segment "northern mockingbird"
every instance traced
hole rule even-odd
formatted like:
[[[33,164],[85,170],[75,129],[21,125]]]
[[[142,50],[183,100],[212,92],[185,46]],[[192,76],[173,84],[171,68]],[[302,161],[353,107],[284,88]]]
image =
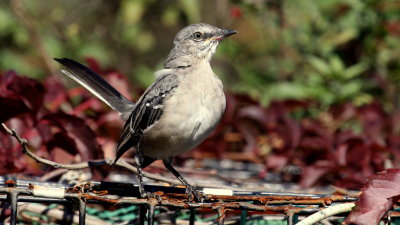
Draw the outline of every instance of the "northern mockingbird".
[[[229,36],[237,33],[237,31],[222,29],[203,23],[188,26],[179,31],[174,40],[174,45],[165,62],[164,68],[155,73],[156,80],[143,94],[136,103],[129,101],[97,74],[85,66],[70,59],[54,59],[66,67],[62,72],[79,83],[112,108],[119,112],[122,119],[126,121],[117,149],[115,162],[128,150],[133,147],[137,149],[135,157],[136,166],[138,171],[139,189],[142,197],[146,196],[142,180],[142,169],[156,160],[161,159],[167,169],[171,171],[186,187],[186,191],[190,197],[202,198],[203,194],[195,190],[172,166],[173,157],[194,148],[206,139],[214,129],[220,120],[224,112],[226,104],[222,82],[213,72],[210,65],[210,61],[220,41]]]

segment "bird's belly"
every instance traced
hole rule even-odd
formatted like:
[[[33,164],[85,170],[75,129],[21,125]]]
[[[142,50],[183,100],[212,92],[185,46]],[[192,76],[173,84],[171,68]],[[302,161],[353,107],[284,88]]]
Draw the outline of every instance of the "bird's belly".
[[[145,133],[139,145],[140,152],[147,156],[158,159],[163,159],[177,155],[187,151],[197,146],[209,136],[220,120],[225,109],[225,97],[222,91],[215,93],[215,96],[204,95],[200,97],[195,95],[191,98],[173,98],[166,105],[170,106],[164,110],[165,111],[162,117],[149,131],[148,135]],[[179,103],[176,99],[180,99]]]

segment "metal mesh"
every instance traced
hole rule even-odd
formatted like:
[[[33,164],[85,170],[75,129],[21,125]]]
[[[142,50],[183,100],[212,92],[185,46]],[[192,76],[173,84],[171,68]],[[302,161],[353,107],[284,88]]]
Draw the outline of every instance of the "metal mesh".
[[[145,185],[146,190],[155,193],[152,197],[145,199],[138,198],[138,187],[129,183],[105,182],[89,182],[71,187],[62,184],[22,179],[7,176],[0,179],[0,200],[2,207],[0,218],[0,223],[9,221],[10,224],[26,224],[26,220],[31,224],[53,224],[57,223],[68,224],[74,223],[81,224],[183,224],[295,224],[305,217],[328,207],[339,206],[355,202],[357,198],[339,195],[323,195],[300,193],[287,193],[234,191],[227,195],[222,195],[221,190],[214,194],[208,190],[210,198],[203,202],[188,202],[184,188]],[[390,212],[385,219],[385,224],[400,224],[400,213],[395,210]],[[340,224],[348,213],[341,213],[330,218],[330,221],[326,220],[323,224]]]
[[[327,207],[345,203],[354,202],[356,198],[337,195],[320,195],[300,193],[241,192],[236,190],[229,195],[208,194],[209,199],[201,203],[193,202],[188,202],[184,188],[156,186],[146,185],[147,190],[156,194],[152,197],[147,199],[138,199],[138,188],[132,184],[111,182],[90,182],[81,184],[71,188],[57,183],[43,183],[19,179],[11,179],[6,177],[2,180],[0,188],[0,200],[2,204],[1,220],[5,221],[8,217],[11,224],[17,224],[21,217],[40,218],[43,213],[21,215],[20,210],[24,211],[24,206],[16,203],[46,203],[46,212],[55,209],[63,211],[61,221],[69,220],[73,222],[75,213],[75,223],[84,224],[90,218],[91,222],[98,220],[107,224],[130,223],[137,223],[144,224],[147,220],[151,225],[155,221],[159,224],[178,224],[183,221],[192,224],[221,224],[225,223],[234,224],[265,224],[265,220],[272,224],[296,224],[303,217]],[[340,218],[344,218],[345,214],[334,218],[340,222]],[[392,222],[397,218],[391,217]],[[59,205],[65,206],[58,209]],[[47,220],[42,218],[42,222]]]

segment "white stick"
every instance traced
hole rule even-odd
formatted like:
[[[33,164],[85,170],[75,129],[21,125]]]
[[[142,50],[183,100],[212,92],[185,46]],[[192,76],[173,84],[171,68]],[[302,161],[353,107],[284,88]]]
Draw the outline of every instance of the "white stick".
[[[354,203],[345,203],[343,204],[335,205],[322,210],[307,217],[301,221],[296,224],[297,225],[311,225],[333,215],[351,211],[352,209],[355,205]]]

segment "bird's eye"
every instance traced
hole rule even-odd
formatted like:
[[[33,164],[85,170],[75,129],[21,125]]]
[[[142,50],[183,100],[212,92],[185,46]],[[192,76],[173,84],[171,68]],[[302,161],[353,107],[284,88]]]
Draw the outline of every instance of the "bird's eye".
[[[195,32],[193,35],[193,39],[197,41],[199,41],[203,39],[203,33],[199,32]]]

